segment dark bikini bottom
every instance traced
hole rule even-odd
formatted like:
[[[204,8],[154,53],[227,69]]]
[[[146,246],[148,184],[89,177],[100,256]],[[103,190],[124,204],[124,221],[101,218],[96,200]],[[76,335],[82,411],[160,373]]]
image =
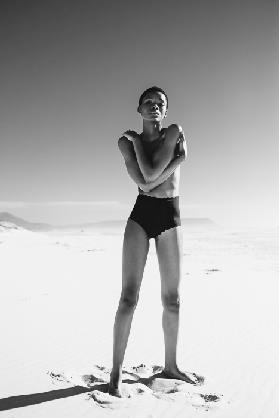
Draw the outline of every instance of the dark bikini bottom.
[[[154,238],[164,231],[177,226],[181,225],[179,202],[179,196],[168,198],[160,198],[139,194],[137,197],[135,204],[129,218],[138,223],[145,231],[149,239]]]

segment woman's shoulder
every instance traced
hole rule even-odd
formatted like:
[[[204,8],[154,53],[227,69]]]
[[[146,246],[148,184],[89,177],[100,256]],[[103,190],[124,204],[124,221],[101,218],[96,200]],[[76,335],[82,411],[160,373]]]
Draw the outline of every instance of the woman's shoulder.
[[[142,134],[138,134],[136,131],[130,130],[128,130],[123,133],[122,137],[126,137],[129,141],[133,142],[133,140],[134,140]]]
[[[128,157],[130,154],[134,152],[133,142],[128,138],[124,135],[122,135],[118,140],[118,147],[120,151],[124,157]]]
[[[183,132],[182,126],[176,123],[172,123],[174,124],[170,124],[165,130],[166,131],[177,131],[178,133]]]

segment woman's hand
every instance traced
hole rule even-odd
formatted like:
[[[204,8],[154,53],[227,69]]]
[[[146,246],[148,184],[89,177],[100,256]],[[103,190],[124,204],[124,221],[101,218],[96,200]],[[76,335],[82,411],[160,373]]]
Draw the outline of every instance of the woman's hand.
[[[175,150],[175,152],[176,156],[181,157],[184,159],[186,158],[187,153],[187,149],[185,136],[183,131],[181,131]]]
[[[138,133],[134,131],[130,130],[128,130],[124,132],[123,135],[124,136],[129,140],[132,142],[133,142],[140,137]]]

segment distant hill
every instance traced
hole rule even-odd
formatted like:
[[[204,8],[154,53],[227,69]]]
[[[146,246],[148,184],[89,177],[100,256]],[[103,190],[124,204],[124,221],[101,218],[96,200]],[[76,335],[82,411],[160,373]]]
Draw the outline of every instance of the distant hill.
[[[181,218],[181,221],[182,225],[187,226],[217,226],[215,222],[208,218]]]
[[[15,216],[7,212],[2,212],[0,215],[0,222],[9,222],[13,224],[28,230],[36,232],[39,231],[64,230],[77,230],[100,229],[104,229],[108,230],[111,229],[124,229],[127,221],[127,219],[123,220],[111,220],[94,222],[79,224],[64,225],[54,226],[49,224],[41,223],[35,223],[29,222],[21,218]],[[207,218],[182,218],[181,220],[182,226],[197,227],[212,227],[217,225],[213,221]]]
[[[35,231],[33,232],[42,231],[48,231],[53,229],[52,225],[41,223],[34,223],[26,221],[23,219],[15,216],[7,212],[1,212],[0,215],[0,223],[3,222],[7,222],[15,225],[30,231]]]
[[[84,227],[82,228],[92,227],[101,228],[105,227],[118,228],[125,227],[127,220],[127,219],[123,220],[111,220],[95,222],[82,224],[80,225],[76,225],[74,226]],[[213,221],[208,218],[181,218],[181,222],[183,226],[216,226],[216,225]]]
[[[0,221],[0,232],[5,232],[13,230],[23,230],[22,228],[10,222],[2,221]]]

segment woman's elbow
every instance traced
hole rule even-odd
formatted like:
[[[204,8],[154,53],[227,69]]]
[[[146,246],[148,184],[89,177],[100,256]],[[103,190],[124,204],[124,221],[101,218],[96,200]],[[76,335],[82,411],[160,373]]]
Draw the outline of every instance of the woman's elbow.
[[[144,192],[149,192],[151,190],[148,184],[146,183],[142,184],[138,184],[139,188]]]

